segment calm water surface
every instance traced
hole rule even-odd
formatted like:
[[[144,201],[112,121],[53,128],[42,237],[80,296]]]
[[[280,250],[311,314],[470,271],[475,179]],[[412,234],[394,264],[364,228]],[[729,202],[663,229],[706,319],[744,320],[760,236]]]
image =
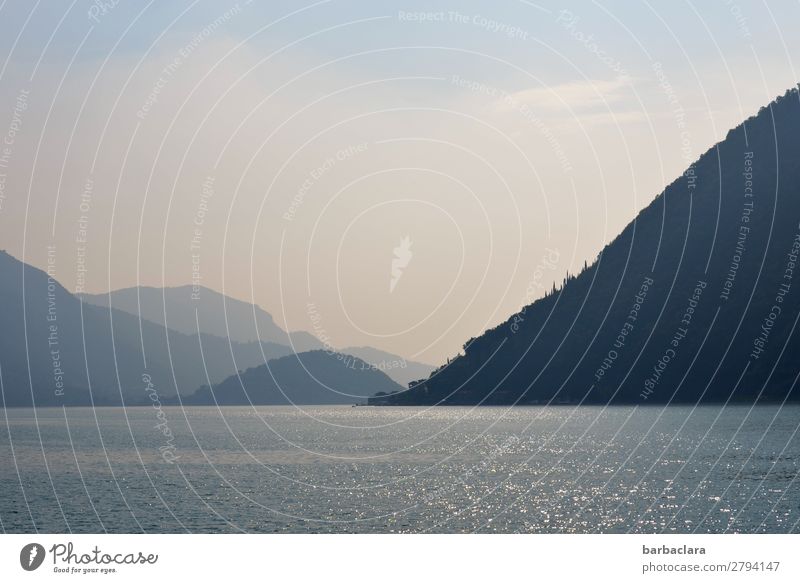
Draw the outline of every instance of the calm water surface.
[[[5,532],[629,532],[800,532],[800,484],[798,478],[800,405],[748,407],[588,407],[466,408],[276,407],[223,409],[164,407],[161,422],[153,408],[63,409],[7,409],[0,414],[0,522]]]

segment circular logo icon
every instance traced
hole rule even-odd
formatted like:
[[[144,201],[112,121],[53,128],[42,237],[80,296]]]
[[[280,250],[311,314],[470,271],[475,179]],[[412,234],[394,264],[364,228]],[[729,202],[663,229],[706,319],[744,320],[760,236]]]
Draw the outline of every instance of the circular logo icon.
[[[27,571],[33,571],[40,567],[45,558],[45,550],[43,546],[37,543],[30,543],[23,547],[20,553],[20,563],[23,569]]]

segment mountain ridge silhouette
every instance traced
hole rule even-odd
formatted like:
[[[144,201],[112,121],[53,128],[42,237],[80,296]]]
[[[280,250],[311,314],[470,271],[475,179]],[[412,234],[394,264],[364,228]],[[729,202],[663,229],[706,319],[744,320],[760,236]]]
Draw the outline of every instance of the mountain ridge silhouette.
[[[797,324],[800,302],[795,262],[800,233],[800,100],[794,87],[729,132],[656,197],[602,251],[580,274],[567,276],[562,287],[528,305],[496,327],[467,342],[462,353],[401,394],[369,399],[370,403],[396,405],[477,404],[737,402],[797,400],[800,395],[794,388],[800,368]]]
[[[238,342],[203,332],[186,334],[113,307],[96,306],[72,294],[46,272],[21,261],[4,251],[0,251],[0,354],[0,395],[3,406],[106,406],[150,404],[154,396],[163,403],[178,402],[177,394],[191,399],[201,387],[235,378],[239,370],[257,368],[265,363],[291,355],[295,361],[308,361],[311,368],[304,375],[293,374],[290,366],[278,362],[278,370],[287,369],[293,390],[323,396],[325,404],[331,401],[327,394],[319,392],[313,378],[315,372],[327,377],[329,384],[363,386],[364,397],[371,390],[402,388],[385,374],[365,364],[357,371],[351,368],[330,368],[327,361],[300,351],[296,356],[288,345],[271,342]],[[341,360],[355,358],[330,351],[326,357]],[[362,399],[360,394],[352,398],[334,401],[352,403]],[[299,387],[298,379],[308,384]],[[313,370],[320,363],[322,371]]]

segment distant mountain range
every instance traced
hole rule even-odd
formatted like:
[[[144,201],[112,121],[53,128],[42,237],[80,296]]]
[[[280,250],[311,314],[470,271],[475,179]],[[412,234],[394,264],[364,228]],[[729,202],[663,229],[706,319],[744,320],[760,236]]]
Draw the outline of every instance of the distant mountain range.
[[[800,331],[796,330],[800,311],[800,269],[797,262],[800,249],[800,97],[794,88],[728,133],[725,140],[708,150],[629,224],[600,254],[595,262],[579,274],[567,276],[562,287],[521,310],[500,325],[465,343],[463,353],[406,392],[372,399],[371,404],[398,404],[633,403],[780,401],[800,398],[796,383],[800,369]]]
[[[0,400],[4,406],[99,405],[141,404],[154,395],[166,402],[180,394],[192,398],[200,387],[228,383],[241,370],[252,369],[291,355],[293,360],[281,360],[275,367],[291,380],[291,392],[304,404],[314,403],[307,395],[320,395],[320,403],[358,402],[358,396],[402,389],[383,372],[395,373],[401,369],[407,377],[407,370],[422,371],[424,367],[389,368],[381,363],[403,361],[400,357],[375,351],[376,363],[372,367],[353,357],[334,352],[315,351],[312,356],[295,355],[290,341],[300,350],[316,349],[322,345],[308,333],[285,333],[264,310],[203,288],[196,307],[184,293],[192,288],[144,289],[137,299],[136,288],[81,299],[65,290],[56,279],[57,256],[52,257],[51,274],[26,264],[1,251],[0,260]],[[350,400],[319,391],[314,377],[325,379],[328,386],[352,387]],[[318,352],[337,362],[360,362],[360,367],[331,367],[328,360],[319,358]],[[292,373],[288,363],[308,362],[306,376]],[[225,328],[226,309],[232,338],[217,335]],[[257,326],[263,342],[252,341]],[[137,316],[140,301],[142,317]]]
[[[2,368],[3,398],[6,406],[29,405],[35,400],[37,405],[82,404],[113,405],[143,396],[142,375],[149,374],[161,395],[192,392],[201,385],[219,381],[243,368],[291,353],[291,349],[278,343],[234,342],[210,334],[190,335],[168,329],[119,310],[84,304],[45,272],[23,263],[4,252],[0,252],[0,364]]]
[[[386,374],[405,389],[412,382],[427,378],[433,371],[435,367],[428,364],[404,359],[403,357],[370,347],[363,346],[359,347],[347,347],[339,349],[340,353],[354,356],[371,365]]]
[[[366,362],[353,356],[318,350],[282,357],[232,376],[211,388],[203,387],[191,395],[182,399],[183,405],[307,405],[364,403],[367,397],[378,392],[392,393],[404,389],[385,374]]]
[[[280,355],[281,350],[272,350],[271,357],[326,348],[317,338],[306,332],[286,332],[275,323],[272,316],[257,305],[234,299],[205,287],[182,286],[169,288],[140,287],[126,288],[103,294],[83,294],[78,296],[86,303],[107,308],[111,307],[137,316],[166,328],[190,335],[201,333],[230,339],[235,342],[247,344],[256,341],[287,347]],[[434,369],[432,365],[407,360],[400,356],[373,348],[364,346],[340,348],[336,352],[357,357],[383,372],[404,388],[412,381],[427,378]]]
[[[80,299],[89,304],[120,310],[173,330],[191,335],[200,332],[244,343],[257,341],[274,343],[290,346],[297,352],[321,349],[323,344],[307,332],[288,333],[276,325],[271,315],[256,305],[231,298],[205,287],[187,286],[169,288],[139,287],[126,288],[102,294],[79,294]]]

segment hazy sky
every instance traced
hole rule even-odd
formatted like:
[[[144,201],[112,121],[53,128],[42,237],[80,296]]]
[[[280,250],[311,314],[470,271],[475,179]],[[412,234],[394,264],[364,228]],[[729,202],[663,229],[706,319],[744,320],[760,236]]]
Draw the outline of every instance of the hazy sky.
[[[0,12],[0,179],[0,248],[43,268],[48,245],[55,245],[56,277],[71,290],[97,292],[136,285],[183,285],[193,281],[262,306],[286,329],[322,332],[337,346],[370,345],[434,364],[459,351],[463,342],[499,322],[589,260],[667,184],[730,129],[798,81],[794,56],[800,54],[798,2],[623,2],[535,3],[523,1],[461,2],[118,2],[37,2],[19,0],[4,3]]]

